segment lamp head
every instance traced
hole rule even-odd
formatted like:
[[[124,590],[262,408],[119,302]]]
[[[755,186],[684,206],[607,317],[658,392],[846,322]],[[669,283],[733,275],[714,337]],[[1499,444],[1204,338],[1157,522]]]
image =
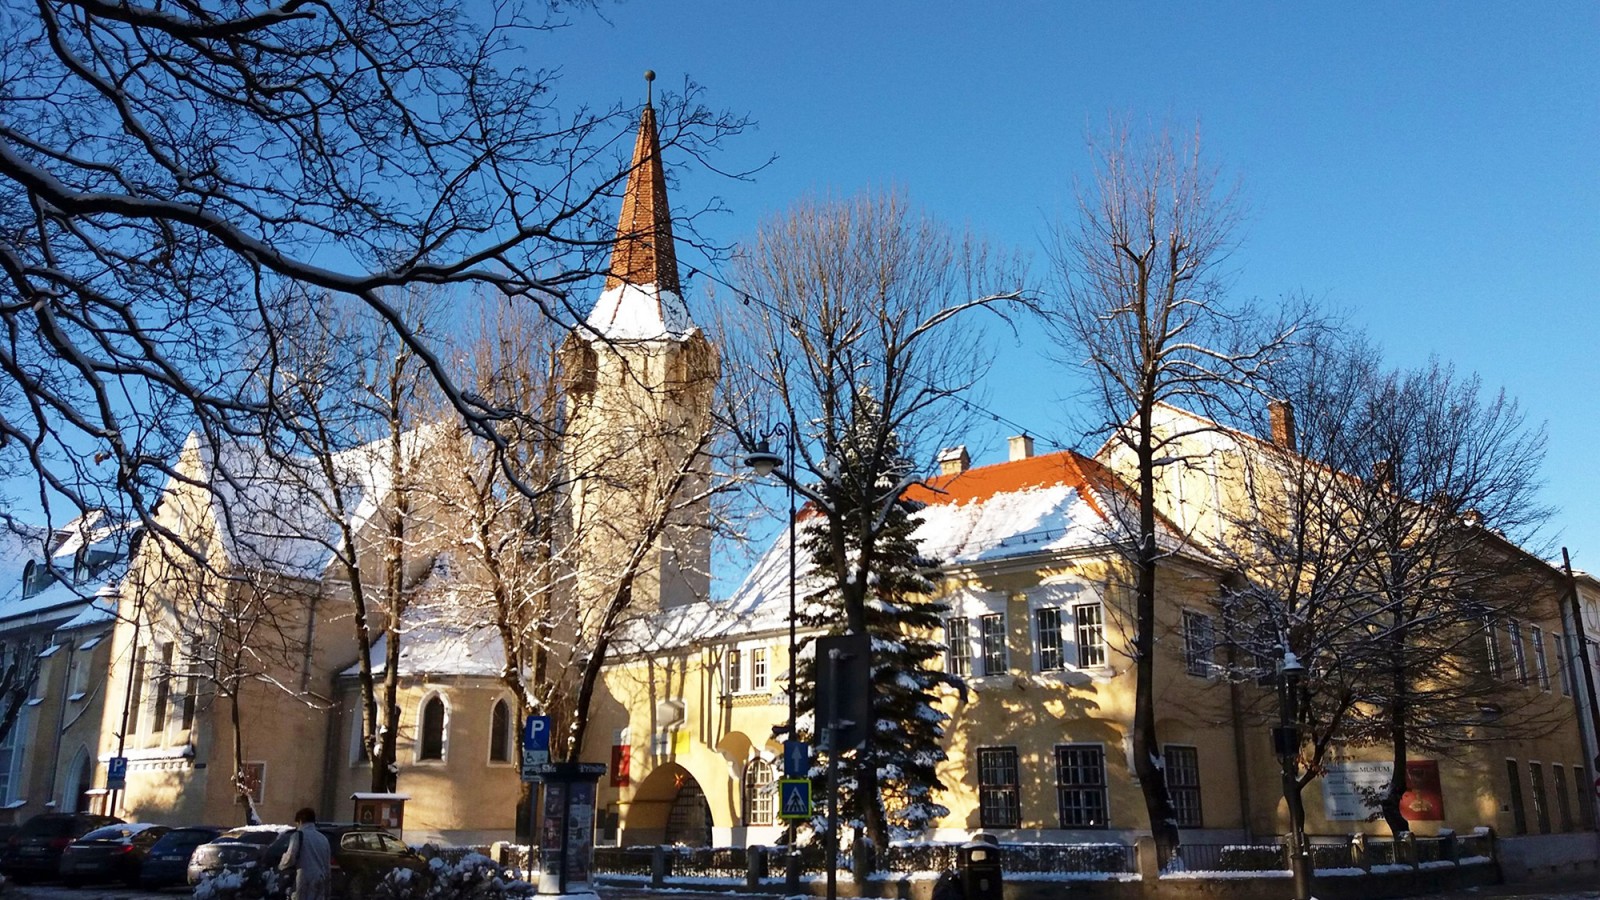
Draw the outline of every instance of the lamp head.
[[[756,472],[757,476],[764,477],[769,475],[782,464],[782,458],[771,451],[769,439],[763,438],[757,442],[756,449],[745,458],[744,463]]]

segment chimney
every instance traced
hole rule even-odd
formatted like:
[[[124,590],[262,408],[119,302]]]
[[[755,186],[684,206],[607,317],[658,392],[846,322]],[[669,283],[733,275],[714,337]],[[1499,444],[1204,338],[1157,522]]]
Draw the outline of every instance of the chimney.
[[[1379,487],[1385,490],[1393,489],[1393,462],[1389,459],[1380,459],[1373,466],[1373,481]]]
[[[1293,406],[1289,401],[1273,400],[1268,403],[1272,443],[1291,452],[1296,451],[1296,430]]]
[[[1034,438],[1025,434],[1010,437],[1008,441],[1009,445],[1009,461],[1016,461],[1033,457],[1034,453]]]
[[[941,450],[937,457],[941,475],[955,475],[966,471],[970,466],[970,457],[965,446],[961,445],[956,447]]]

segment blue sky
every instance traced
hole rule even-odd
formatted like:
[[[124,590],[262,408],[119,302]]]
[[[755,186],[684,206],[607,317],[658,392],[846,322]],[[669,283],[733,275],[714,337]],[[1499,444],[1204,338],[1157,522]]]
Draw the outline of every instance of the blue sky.
[[[782,4],[682,0],[602,5],[600,17],[574,12],[572,27],[530,40],[528,61],[562,68],[561,101],[600,105],[641,98],[643,69],[657,70],[659,87],[699,81],[710,104],[751,115],[760,128],[730,143],[716,163],[732,170],[778,156],[751,184],[691,173],[673,186],[681,209],[720,194],[732,213],[700,224],[715,239],[731,242],[802,194],[894,186],[943,217],[1031,255],[1043,274],[1043,238],[1089,170],[1084,139],[1113,117],[1201,126],[1209,158],[1241,177],[1249,210],[1235,258],[1238,293],[1268,299],[1299,290],[1346,311],[1383,343],[1392,362],[1408,366],[1436,353],[1521,399],[1532,420],[1548,423],[1547,499],[1561,508],[1547,536],[1572,548],[1576,564],[1600,572],[1600,485],[1592,461],[1600,426],[1600,98],[1600,3],[1369,3],[1311,4],[1044,3],[980,4],[887,2]],[[1049,371],[1028,346],[1007,347],[987,393],[990,407],[1046,436],[1070,443],[1069,416],[1036,383]],[[969,442],[978,463],[1000,459],[1009,427],[977,428]]]

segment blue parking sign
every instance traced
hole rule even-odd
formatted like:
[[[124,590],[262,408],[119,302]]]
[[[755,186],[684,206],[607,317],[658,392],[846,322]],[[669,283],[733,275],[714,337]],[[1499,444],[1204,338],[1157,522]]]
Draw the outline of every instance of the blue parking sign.
[[[127,757],[118,756],[110,759],[108,763],[107,774],[107,790],[119,790],[124,788],[128,761]]]
[[[525,721],[523,733],[523,745],[525,750],[548,752],[550,741],[551,718],[547,716],[530,716]]]

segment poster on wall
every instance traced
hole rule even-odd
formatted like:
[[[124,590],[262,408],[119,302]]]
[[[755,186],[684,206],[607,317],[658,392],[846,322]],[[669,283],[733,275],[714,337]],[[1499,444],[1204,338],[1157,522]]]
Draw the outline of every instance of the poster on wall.
[[[1382,817],[1378,800],[1389,784],[1393,767],[1391,762],[1367,761],[1339,761],[1326,763],[1321,778],[1325,817],[1332,821],[1374,821]],[[1432,760],[1413,760],[1406,763],[1408,791],[1401,798],[1401,812],[1408,821],[1442,821],[1444,817],[1442,791],[1437,761]]]

